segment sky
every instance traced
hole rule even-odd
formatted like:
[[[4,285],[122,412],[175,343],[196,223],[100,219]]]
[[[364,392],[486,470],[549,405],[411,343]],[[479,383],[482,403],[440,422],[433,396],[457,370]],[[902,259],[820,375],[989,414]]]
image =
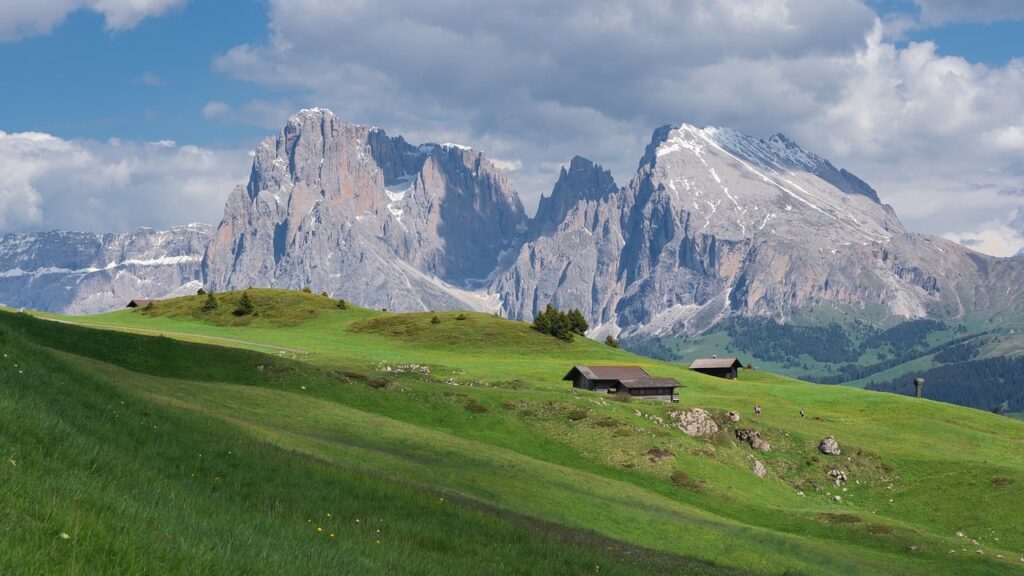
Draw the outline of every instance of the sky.
[[[551,189],[561,166],[578,153],[608,167],[620,185],[629,182],[654,128],[667,124],[724,125],[761,138],[780,132],[869,182],[910,230],[940,235],[993,255],[1011,255],[1024,247],[1024,2],[1017,0],[598,0],[512,0],[498,3],[440,0],[35,0],[0,4],[0,233],[68,229],[102,232],[220,220],[228,192],[248,179],[252,150],[261,139],[276,134],[291,114],[303,107],[326,106],[349,122],[379,126],[412,142],[458,142],[483,151],[507,171],[530,212]]]

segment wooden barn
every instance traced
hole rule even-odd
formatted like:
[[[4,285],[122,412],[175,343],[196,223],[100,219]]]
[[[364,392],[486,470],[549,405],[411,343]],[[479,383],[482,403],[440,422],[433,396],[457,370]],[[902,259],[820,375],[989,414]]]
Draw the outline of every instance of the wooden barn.
[[[742,363],[736,358],[721,358],[713,357],[711,358],[697,359],[693,361],[689,367],[692,370],[709,375],[733,380],[738,378],[738,369],[742,368]]]
[[[145,308],[148,304],[160,302],[158,300],[150,299],[133,299],[127,304],[126,308]]]
[[[576,365],[564,376],[563,381],[571,381],[574,388],[610,393],[624,393],[639,399],[654,399],[666,401],[678,401],[678,396],[674,391],[681,386],[674,378],[654,378],[639,366],[592,366]]]

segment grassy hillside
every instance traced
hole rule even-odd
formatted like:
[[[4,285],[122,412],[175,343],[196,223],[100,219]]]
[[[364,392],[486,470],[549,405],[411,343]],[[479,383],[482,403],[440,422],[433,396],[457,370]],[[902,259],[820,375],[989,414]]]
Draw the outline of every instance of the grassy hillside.
[[[812,325],[779,324],[770,319],[734,318],[725,322],[714,331],[694,337],[673,337],[624,341],[623,346],[640,353],[670,361],[690,362],[693,358],[713,355],[734,355],[765,370],[821,383],[903,392],[914,377],[923,376],[941,379],[946,376],[985,373],[990,376],[989,380],[956,390],[953,382],[934,398],[967,406],[990,410],[1003,403],[1015,410],[1024,409],[1024,398],[1020,394],[1020,368],[1024,360],[1024,330],[1011,317],[1001,321],[978,321],[950,324],[929,320],[915,320],[880,328],[861,322]]]
[[[474,572],[484,561],[498,573],[822,573],[939,573],[988,574],[1020,571],[1024,532],[1021,527],[1024,423],[982,412],[886,394],[806,384],[758,371],[744,372],[740,383],[713,379],[581,339],[569,344],[534,332],[526,326],[485,315],[431,314],[390,314],[358,309],[341,310],[326,297],[279,291],[250,291],[257,315],[241,319],[224,310],[237,295],[221,295],[217,311],[204,313],[200,296],[161,303],[153,309],[66,320],[116,329],[103,331],[12,314],[0,315],[0,343],[7,354],[0,375],[0,450],[17,463],[3,467],[0,504],[15,521],[0,527],[0,567],[15,573],[164,571],[201,573],[360,572],[437,573]],[[559,380],[572,363],[639,363],[658,376],[673,376],[685,384],[680,405],[612,401],[606,396],[572,390]],[[667,411],[694,405],[716,413],[723,429],[712,439],[695,439],[655,421],[671,419]],[[767,454],[735,441],[734,428],[756,428],[773,447]],[[833,434],[844,449],[838,458],[817,453],[817,442]],[[831,484],[825,472],[841,468],[850,479],[842,489]],[[768,478],[752,473],[754,457],[764,461]],[[737,425],[720,416],[727,409],[743,412]],[[375,516],[387,539],[366,528]],[[765,407],[760,419],[750,414],[754,402]]]

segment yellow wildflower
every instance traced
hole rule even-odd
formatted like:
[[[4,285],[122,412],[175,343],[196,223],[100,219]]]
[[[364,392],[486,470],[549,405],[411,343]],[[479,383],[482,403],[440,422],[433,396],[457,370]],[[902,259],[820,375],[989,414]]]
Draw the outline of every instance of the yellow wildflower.
[[[60,538],[66,540],[70,539],[70,535],[64,532],[63,532],[61,533],[60,534]]]
[[[318,527],[317,526],[316,531],[319,533],[323,531],[322,527]]]
[[[335,538],[335,533],[330,533],[330,538]]]

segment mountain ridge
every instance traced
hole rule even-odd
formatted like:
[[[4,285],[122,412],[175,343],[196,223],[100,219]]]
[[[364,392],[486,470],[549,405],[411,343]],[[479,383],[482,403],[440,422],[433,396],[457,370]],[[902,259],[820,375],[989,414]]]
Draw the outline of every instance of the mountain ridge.
[[[325,108],[297,111],[277,135],[264,140],[256,150],[248,184],[235,188],[200,260],[198,280],[212,290],[267,286],[313,289],[371,307],[404,310],[467,308],[499,312],[511,318],[528,320],[547,304],[579,308],[592,324],[591,336],[617,335],[640,337],[703,333],[727,316],[759,316],[787,322],[841,314],[882,323],[925,317],[953,320],[1019,312],[1021,266],[937,238],[906,232],[893,210],[861,179],[802,147],[781,133],[760,140],[727,128],[665,125],[655,130],[629,182],[620,186],[609,171],[580,155],[572,158],[530,219],[506,175],[481,152],[451,143],[414,145],[379,128],[347,123]],[[121,306],[111,298],[103,306]]]

